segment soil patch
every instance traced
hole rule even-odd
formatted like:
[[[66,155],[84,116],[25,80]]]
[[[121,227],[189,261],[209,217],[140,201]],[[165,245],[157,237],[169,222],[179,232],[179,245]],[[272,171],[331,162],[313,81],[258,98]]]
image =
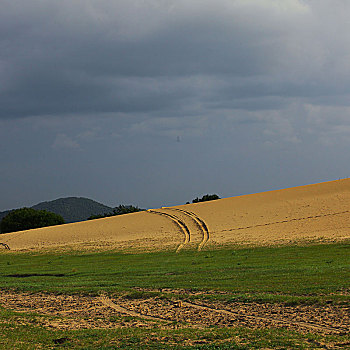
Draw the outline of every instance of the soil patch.
[[[58,295],[43,293],[23,293],[0,291],[0,305],[5,308],[20,312],[32,313],[32,317],[23,317],[22,324],[30,323],[49,328],[62,329],[94,329],[124,327],[143,327],[152,328],[156,326],[163,328],[181,328],[190,327],[194,328],[225,327],[271,328],[286,328],[305,333],[328,334],[348,334],[350,327],[350,307],[338,305],[316,306],[305,305],[287,306],[280,304],[267,304],[240,302],[197,301],[181,300],[177,297],[151,297],[131,299],[126,296],[109,297],[104,294],[98,297],[75,295]]]

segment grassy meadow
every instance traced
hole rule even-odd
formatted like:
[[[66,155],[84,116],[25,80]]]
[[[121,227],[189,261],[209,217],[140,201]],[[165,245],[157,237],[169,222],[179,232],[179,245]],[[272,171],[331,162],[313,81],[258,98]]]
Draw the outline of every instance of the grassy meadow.
[[[233,296],[260,299],[264,294],[270,300],[274,294],[279,302],[289,296],[321,301],[325,299],[348,300],[346,296],[342,299],[336,292],[350,288],[350,244],[321,244],[308,246],[267,247],[238,249],[226,249],[206,251],[182,251],[177,254],[173,252],[160,252],[133,254],[124,254],[119,252],[47,254],[33,253],[0,253],[0,288],[13,289],[25,291],[44,291],[60,293],[82,293],[97,294],[102,291],[110,293],[129,290],[135,287],[156,289],[163,288],[202,290],[217,290],[226,291]]]
[[[173,252],[159,252],[132,254],[117,252],[89,253],[85,252],[57,253],[16,253],[3,251],[0,255],[0,289],[34,292],[42,291],[56,293],[97,295],[103,292],[111,295],[126,294],[133,298],[156,296],[171,297],[171,290],[162,291],[165,288],[203,291],[204,293],[189,297],[212,300],[217,299],[225,301],[251,301],[269,303],[283,303],[287,305],[308,304],[324,305],[329,303],[350,305],[350,243],[345,243],[298,246],[247,248],[236,248],[201,251],[184,250],[177,254]],[[2,307],[0,311],[0,347],[5,348],[23,349],[56,348],[55,339],[65,338],[64,347],[91,349],[136,349],[140,348],[157,349],[169,348],[188,349],[259,349],[263,348],[284,349],[302,349],[317,348],[323,342],[350,341],[350,335],[336,336],[325,336],[307,335],[282,329],[248,329],[240,328],[180,329],[117,329],[62,331],[45,329],[22,324],[17,320],[25,318],[36,317],[36,315],[16,312]],[[177,297],[190,299],[183,294]],[[216,294],[212,291],[226,292]]]

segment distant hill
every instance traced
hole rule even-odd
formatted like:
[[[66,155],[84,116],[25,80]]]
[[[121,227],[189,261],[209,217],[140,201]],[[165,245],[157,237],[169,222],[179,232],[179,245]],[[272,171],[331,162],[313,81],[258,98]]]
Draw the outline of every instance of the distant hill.
[[[93,215],[102,215],[113,211],[113,208],[109,207],[90,199],[81,197],[69,197],[65,198],[62,198],[51,201],[43,202],[30,207],[37,210],[46,210],[57,214],[62,216],[66,223],[82,221]],[[8,214],[11,211],[9,210],[0,213],[0,220]]]
[[[11,210],[5,210],[7,211],[0,212],[0,220],[1,222],[2,218],[6,216]]]

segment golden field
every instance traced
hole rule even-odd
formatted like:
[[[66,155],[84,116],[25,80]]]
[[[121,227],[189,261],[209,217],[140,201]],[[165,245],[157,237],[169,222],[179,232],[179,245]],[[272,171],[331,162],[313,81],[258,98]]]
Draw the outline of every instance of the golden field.
[[[201,249],[207,247],[230,244],[247,245],[263,245],[286,244],[307,241],[339,241],[350,238],[350,178],[329,182],[235,197],[212,201],[151,210],[119,216],[12,233],[0,235],[0,242],[8,244],[11,250],[32,250],[58,248],[58,247],[84,249],[142,249],[149,250],[174,249],[178,250],[189,248]]]

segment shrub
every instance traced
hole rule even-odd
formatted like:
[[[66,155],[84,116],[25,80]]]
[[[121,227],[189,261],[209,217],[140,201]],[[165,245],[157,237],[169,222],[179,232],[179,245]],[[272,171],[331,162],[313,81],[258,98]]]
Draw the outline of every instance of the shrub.
[[[37,210],[30,208],[20,208],[12,211],[3,218],[0,224],[0,229],[1,233],[4,233],[20,231],[49,226],[64,224],[64,219],[59,215],[43,210]]]
[[[141,209],[138,207],[137,206],[135,207],[131,205],[120,205],[113,210],[113,211],[115,214],[116,215],[120,215],[129,213],[142,211],[144,209]]]
[[[198,198],[198,197],[192,200],[192,203],[195,203],[208,201],[220,199],[220,197],[216,194],[210,194],[212,195],[207,194],[202,197],[203,198]]]

